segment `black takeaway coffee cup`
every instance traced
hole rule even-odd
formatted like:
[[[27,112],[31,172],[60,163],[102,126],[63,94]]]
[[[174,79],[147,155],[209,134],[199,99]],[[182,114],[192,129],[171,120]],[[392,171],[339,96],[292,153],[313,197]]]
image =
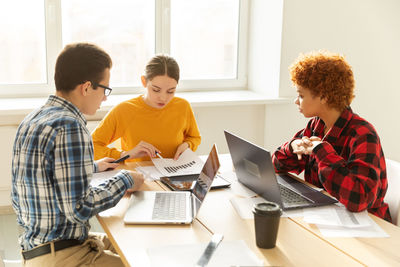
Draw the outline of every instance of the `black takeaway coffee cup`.
[[[277,233],[278,233],[279,223],[282,212],[279,205],[273,202],[265,202],[259,203],[254,205],[253,210],[255,227],[256,243],[259,248],[274,248],[276,243]]]

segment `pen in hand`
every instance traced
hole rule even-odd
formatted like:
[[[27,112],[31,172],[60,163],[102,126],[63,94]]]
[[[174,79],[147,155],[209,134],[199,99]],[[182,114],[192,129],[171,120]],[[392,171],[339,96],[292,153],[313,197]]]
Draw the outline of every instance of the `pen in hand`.
[[[161,153],[156,151],[155,153],[156,155],[157,156],[161,159],[165,159],[160,155]]]

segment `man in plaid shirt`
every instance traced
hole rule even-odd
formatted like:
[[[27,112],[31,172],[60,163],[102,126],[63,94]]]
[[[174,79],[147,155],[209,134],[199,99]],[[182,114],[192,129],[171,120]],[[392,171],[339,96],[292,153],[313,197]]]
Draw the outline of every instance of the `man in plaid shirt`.
[[[25,266],[65,266],[67,261],[69,266],[123,266],[122,262],[106,235],[89,233],[90,226],[88,220],[100,212],[114,206],[128,190],[137,190],[143,182],[143,176],[135,172],[122,170],[98,186],[91,186],[89,183],[94,173],[119,166],[110,157],[93,162],[93,146],[90,133],[86,127],[86,120],[83,114],[93,115],[111,92],[109,87],[111,60],[108,54],[93,44],[79,43],[66,46],[57,59],[55,73],[56,94],[49,97],[45,105],[27,116],[18,128],[13,150],[12,177],[12,203],[17,216],[17,222],[23,229],[20,240]]]
[[[304,129],[296,133],[293,139],[280,146],[273,154],[273,162],[277,172],[293,172],[299,175],[304,169],[304,176],[306,181],[324,189],[346,206],[349,211],[359,212],[367,209],[371,213],[386,220],[391,221],[388,205],[383,201],[387,190],[387,184],[385,160],[378,135],[372,125],[352,111],[350,104],[353,98],[354,80],[351,68],[342,56],[326,52],[313,52],[302,56],[290,67],[291,78],[299,93],[294,103],[299,106],[299,111],[307,118],[313,117]]]

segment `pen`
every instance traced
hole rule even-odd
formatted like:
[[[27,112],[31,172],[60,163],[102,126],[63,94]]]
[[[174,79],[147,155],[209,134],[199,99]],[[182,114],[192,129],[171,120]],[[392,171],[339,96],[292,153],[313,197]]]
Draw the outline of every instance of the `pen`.
[[[157,156],[162,159],[165,159],[160,155],[161,153],[156,151],[155,153],[156,155]]]

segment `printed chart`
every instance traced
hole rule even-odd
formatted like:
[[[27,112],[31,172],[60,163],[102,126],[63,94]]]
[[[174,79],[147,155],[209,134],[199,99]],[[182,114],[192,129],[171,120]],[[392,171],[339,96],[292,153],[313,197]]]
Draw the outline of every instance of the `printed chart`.
[[[164,159],[157,158],[153,158],[152,161],[157,170],[165,176],[169,177],[173,176],[193,174],[199,174],[204,164],[198,156],[190,149],[186,149],[181,155],[178,160],[176,160],[169,158],[162,158]]]

